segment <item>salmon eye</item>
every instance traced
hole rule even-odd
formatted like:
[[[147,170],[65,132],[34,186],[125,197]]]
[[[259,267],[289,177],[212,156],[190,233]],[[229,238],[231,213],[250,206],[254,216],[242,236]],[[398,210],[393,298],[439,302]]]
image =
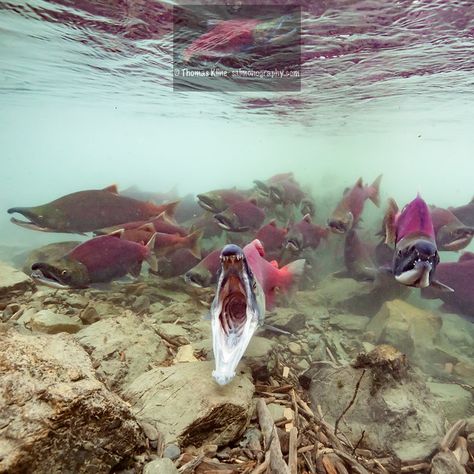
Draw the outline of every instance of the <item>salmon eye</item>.
[[[67,270],[62,270],[61,274],[62,276],[66,276],[68,274]]]

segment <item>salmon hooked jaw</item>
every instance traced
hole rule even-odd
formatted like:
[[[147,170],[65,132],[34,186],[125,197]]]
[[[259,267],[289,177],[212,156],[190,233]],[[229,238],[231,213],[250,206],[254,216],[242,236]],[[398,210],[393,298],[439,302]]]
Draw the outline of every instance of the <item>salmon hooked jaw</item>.
[[[228,383],[234,378],[236,369],[257,327],[263,320],[265,309],[261,296],[262,292],[249,267],[242,249],[235,245],[231,244],[224,247],[221,256],[221,271],[218,282],[217,292],[211,307],[211,319],[213,339],[213,346],[215,361],[215,369],[212,374],[218,385],[224,385]]]

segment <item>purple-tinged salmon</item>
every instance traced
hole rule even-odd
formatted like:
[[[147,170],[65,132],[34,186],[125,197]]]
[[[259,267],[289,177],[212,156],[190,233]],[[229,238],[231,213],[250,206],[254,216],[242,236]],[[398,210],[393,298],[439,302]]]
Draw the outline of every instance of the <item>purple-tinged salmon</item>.
[[[146,245],[139,244],[122,239],[120,232],[109,235],[99,236],[82,243],[60,258],[55,261],[34,263],[31,268],[32,272],[31,277],[39,283],[58,288],[85,288],[95,283],[106,283],[130,274],[136,277],[140,274],[142,263],[145,259],[155,272],[157,268],[156,259],[153,250],[155,242],[154,235]]]
[[[449,312],[453,312],[469,316],[474,318],[474,253],[470,252],[465,252],[459,257],[458,262],[440,263],[437,268],[437,276],[455,291],[451,292],[441,291],[437,288],[430,287],[422,289],[421,294],[422,298],[433,299],[440,298],[443,302],[442,310]]]
[[[474,235],[474,227],[466,226],[453,214],[451,210],[432,206],[430,209],[431,214],[436,237],[436,242],[439,250],[452,251],[458,251],[468,246],[472,240]]]
[[[357,225],[359,221],[364,208],[365,200],[370,199],[379,208],[379,189],[382,176],[380,174],[370,186],[363,184],[362,178],[359,178],[353,187],[345,192],[342,199],[328,220],[328,225],[333,232],[343,234]]]
[[[258,207],[255,200],[251,199],[251,200],[242,201],[235,203],[224,211],[214,216],[220,227],[228,231],[239,232],[244,232],[250,230],[257,230],[262,224],[265,218],[265,214],[263,210]]]
[[[456,207],[450,207],[449,209],[464,225],[469,226],[474,226],[474,196],[468,204]]]
[[[288,231],[285,241],[285,247],[297,252],[301,251],[306,248],[311,248],[315,249],[320,245],[321,239],[327,239],[329,232],[327,228],[314,224],[309,214],[306,214],[301,221],[291,226]]]
[[[19,213],[30,221],[22,221],[12,217],[11,222],[30,229],[49,232],[78,233],[89,232],[124,223],[141,220],[147,220],[164,212],[171,216],[178,203],[174,202],[158,206],[152,203],[139,201],[119,194],[115,185],[99,190],[89,190],[76,192],[62,197],[47,204],[34,207],[15,207],[7,210],[8,214]]]
[[[436,286],[452,292],[452,289],[434,279],[437,266],[440,260],[436,243],[434,228],[429,208],[419,194],[398,213],[398,206],[392,198],[389,202],[389,207],[384,220],[385,227],[386,243],[395,245],[395,250],[393,256],[391,271],[398,282],[407,286],[423,288],[430,286]]]

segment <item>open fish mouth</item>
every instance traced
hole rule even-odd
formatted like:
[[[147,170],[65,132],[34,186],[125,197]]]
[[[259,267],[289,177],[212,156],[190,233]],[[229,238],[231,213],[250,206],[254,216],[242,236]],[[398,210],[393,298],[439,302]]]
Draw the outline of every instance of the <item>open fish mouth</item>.
[[[404,249],[399,249],[396,255],[395,266],[395,270],[394,274],[397,281],[407,286],[422,288],[426,288],[430,285],[432,276],[439,261],[439,257],[436,246],[430,241],[420,239],[413,242]]]
[[[348,227],[343,221],[337,220],[328,220],[327,224],[331,231],[335,233],[343,234],[347,232],[348,228]]]
[[[209,283],[209,279],[206,278],[199,273],[190,271],[189,271],[184,275],[184,279],[186,283],[192,286],[200,288],[208,287],[210,282]]]
[[[231,244],[224,247],[221,256],[221,272],[219,278],[217,292],[211,307],[211,319],[213,339],[213,346],[215,361],[215,369],[212,375],[218,384],[224,385],[230,382],[235,376],[236,368],[242,357],[258,325],[263,323],[265,309],[261,289],[249,268],[241,247]]]
[[[205,195],[200,194],[198,195],[197,196],[197,201],[200,206],[205,210],[215,213],[220,211],[220,210],[216,208],[215,204],[213,202],[209,197]]]
[[[46,266],[41,264],[36,263],[32,265],[32,272],[29,276],[36,282],[53,288],[60,289],[67,289],[70,287],[62,281],[57,275]]]
[[[14,217],[10,217],[10,221],[15,224],[28,229],[47,232],[51,232],[51,229],[44,227],[40,225],[35,222],[35,217],[33,213],[29,213],[26,209],[18,208],[11,208],[6,211],[10,214],[17,213],[30,220],[21,220]]]
[[[300,242],[296,239],[287,239],[285,246],[288,249],[297,252],[301,251],[301,247]]]

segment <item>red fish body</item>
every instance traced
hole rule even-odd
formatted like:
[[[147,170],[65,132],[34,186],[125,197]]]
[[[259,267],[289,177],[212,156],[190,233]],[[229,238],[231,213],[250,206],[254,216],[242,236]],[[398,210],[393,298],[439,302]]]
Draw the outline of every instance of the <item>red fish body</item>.
[[[152,267],[156,268],[156,259],[152,253],[153,237],[147,246],[122,239],[119,235],[106,235],[93,238],[77,246],[64,256],[53,262],[44,263],[38,262],[32,265],[33,272],[32,277],[43,283],[59,287],[66,287],[83,288],[95,283],[109,282],[122,277],[129,273],[135,276],[139,274],[143,260],[147,260]]]
[[[421,293],[422,297],[430,299],[440,298],[444,303],[444,309],[450,312],[454,312],[474,317],[474,253],[470,252],[465,252],[456,262],[440,263],[437,268],[437,275],[441,281],[446,284],[454,290],[454,292],[441,291],[436,288],[430,287],[423,289]]]
[[[311,218],[309,215],[305,215],[301,221],[293,225],[289,230],[286,239],[286,246],[291,248],[296,251],[300,251],[306,248],[311,248],[316,249],[320,244],[322,238],[326,239],[329,234],[329,230],[313,223]]]
[[[474,226],[474,198],[467,204],[462,206],[454,207],[449,208],[452,213],[466,226]]]
[[[278,227],[274,219],[267,224],[261,227],[256,234],[255,238],[261,241],[267,254],[277,252],[281,250],[286,236],[288,231],[286,228],[282,228]]]
[[[264,249],[260,241],[256,239],[244,247],[243,251],[250,267],[255,277],[264,291],[267,309],[273,307],[275,301],[276,291],[279,290],[286,294],[297,282],[304,270],[305,260],[297,260],[281,268],[267,261],[264,257]]]
[[[171,203],[159,206],[149,202],[143,202],[118,194],[116,187],[112,186],[102,190],[94,190],[82,191],[70,194],[44,205],[28,208],[12,208],[7,211],[11,213],[19,213],[30,219],[30,222],[24,222],[12,218],[13,223],[37,230],[71,233],[89,232],[129,222],[148,219],[164,212],[171,214],[178,203]]]
[[[421,235],[426,237],[431,240],[435,241],[435,235],[434,228],[429,208],[423,199],[418,195],[414,200],[409,203],[402,209],[401,213],[397,215],[395,223],[396,227],[396,243],[405,238],[415,235]]]
[[[192,268],[186,272],[185,277],[186,282],[198,287],[207,287],[216,282],[219,269],[221,264],[220,259],[221,250],[218,249],[211,252],[203,259]]]
[[[430,210],[431,215],[436,238],[437,245],[440,250],[457,251],[462,249],[469,245],[472,240],[474,233],[474,227],[470,227],[463,224],[450,210],[432,206]]]
[[[364,185],[361,177],[352,188],[345,193],[341,201],[336,208],[328,221],[328,225],[334,232],[341,233],[346,232],[358,224],[364,208],[365,200],[370,199],[378,208],[379,204],[379,187],[382,176],[380,174],[371,186]]]
[[[221,227],[228,231],[241,232],[252,229],[256,230],[261,226],[265,218],[265,214],[263,210],[259,208],[253,200],[247,200],[238,202],[229,207],[226,211],[219,213],[214,216]]]

